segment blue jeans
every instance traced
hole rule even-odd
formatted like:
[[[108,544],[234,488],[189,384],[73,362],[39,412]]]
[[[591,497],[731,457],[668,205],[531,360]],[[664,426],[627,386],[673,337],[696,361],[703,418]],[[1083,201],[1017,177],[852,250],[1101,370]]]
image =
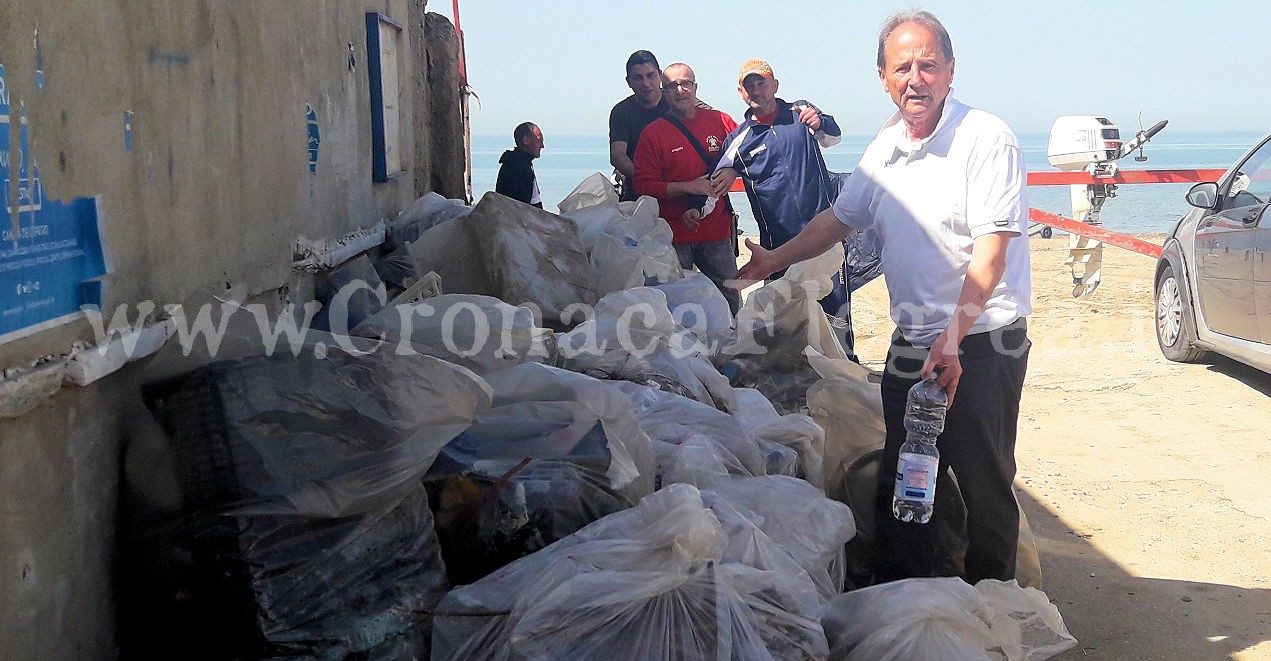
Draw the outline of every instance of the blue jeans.
[[[717,241],[674,244],[681,267],[686,270],[695,267],[712,281],[725,297],[734,317],[740,309],[741,301],[739,292],[731,288],[726,282],[735,279],[737,271],[737,260],[730,241],[726,239]]]

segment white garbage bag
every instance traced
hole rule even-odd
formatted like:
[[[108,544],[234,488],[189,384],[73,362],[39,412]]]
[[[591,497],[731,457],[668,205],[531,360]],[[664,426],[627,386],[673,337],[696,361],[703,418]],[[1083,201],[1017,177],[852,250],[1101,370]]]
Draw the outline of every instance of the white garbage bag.
[[[652,440],[657,455],[659,484],[664,485],[679,480],[699,484],[699,480],[717,474],[721,463],[729,475],[749,477],[766,475],[766,460],[759,447],[744,431],[734,416],[691,399],[651,387],[624,382],[617,386],[628,397],[639,423]],[[680,450],[686,444],[691,447]]]
[[[782,277],[765,285],[748,296],[737,316],[737,340],[723,350],[737,368],[736,385],[754,387],[786,411],[799,411],[805,406],[807,389],[819,378],[809,366],[804,354],[806,347],[812,347],[824,356],[846,359],[846,353],[831,328],[829,318],[817,302],[832,288],[831,278],[841,269],[843,261],[842,245],[837,244],[827,252],[817,257],[791,266]]]
[[[557,338],[558,357],[557,363],[570,370],[601,378],[624,380],[650,385],[728,410],[734,407],[733,394],[727,379],[713,366],[706,348],[694,334],[679,328],[667,307],[665,295],[658,289],[640,287],[606,295],[594,308],[594,317]]]
[[[407,245],[417,273],[438,272],[448,292],[493,296],[511,304],[527,306],[538,311],[537,325],[563,330],[569,327],[565,311],[576,304],[593,305],[597,299],[594,283],[594,273],[579,239],[576,225],[570,220],[495,193],[487,193],[462,223],[443,223],[421,234],[418,240]]]
[[[392,251],[417,239],[422,232],[442,223],[463,218],[473,210],[463,200],[446,198],[435,192],[429,192],[415,201],[412,206],[400,213],[391,223],[385,241],[385,249]]]
[[[767,473],[771,475],[781,474],[800,478],[823,490],[823,459],[825,451],[825,432],[811,417],[801,414],[780,415],[766,397],[758,391],[750,388],[736,388],[734,392],[737,400],[736,416],[743,429],[763,448],[770,448],[776,452],[785,450],[793,455],[794,464],[777,471],[770,461]]]
[[[666,296],[668,306],[677,324],[700,339],[713,359],[718,359],[724,347],[733,342],[736,337],[736,321],[723,295],[710,279],[700,272],[692,271],[679,280],[653,286]]]
[[[975,588],[957,578],[914,578],[874,586],[842,594],[833,600],[822,622],[831,647],[830,659],[873,661],[907,661],[917,659],[1040,661],[1075,646],[1076,641],[1068,632],[1058,612],[1041,591],[998,581],[981,581]]]
[[[826,602],[843,591],[845,574],[845,544],[857,533],[853,515],[846,505],[827,498],[804,480],[783,476],[767,476],[751,478],[736,478],[716,481],[702,494],[713,508],[716,500],[706,497],[712,494],[729,503],[785,551],[815,584],[822,601]]]
[[[808,576],[764,569],[724,558],[733,527],[749,523],[740,517],[730,517],[728,530],[695,487],[676,484],[646,497],[637,508],[609,516],[534,555],[528,556],[473,584],[453,590],[435,610],[433,659],[495,658],[589,659],[606,658],[711,660],[726,659],[824,658],[828,649],[817,619],[820,608]],[[762,557],[780,557],[782,551],[755,527],[750,536],[765,549]]]
[[[464,294],[443,294],[411,304],[386,307],[353,329],[352,335],[386,341],[397,355],[418,352],[461,365],[483,375],[527,362],[545,362],[553,355],[555,338],[550,330],[538,327],[531,309],[509,305],[493,297]]]

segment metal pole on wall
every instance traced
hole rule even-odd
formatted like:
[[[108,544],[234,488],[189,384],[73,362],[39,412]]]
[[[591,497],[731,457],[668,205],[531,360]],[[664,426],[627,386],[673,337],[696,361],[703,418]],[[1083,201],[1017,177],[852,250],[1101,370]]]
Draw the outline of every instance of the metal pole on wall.
[[[473,201],[470,114],[469,97],[472,93],[467,77],[464,37],[460,22],[459,0],[452,0],[452,8],[454,23],[458,45],[458,53],[460,109],[463,132],[465,168],[465,201],[471,205]]]

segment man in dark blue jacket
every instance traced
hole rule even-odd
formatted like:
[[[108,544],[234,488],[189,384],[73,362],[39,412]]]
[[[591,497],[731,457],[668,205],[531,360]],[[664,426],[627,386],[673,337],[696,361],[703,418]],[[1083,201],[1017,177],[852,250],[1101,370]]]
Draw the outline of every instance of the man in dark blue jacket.
[[[776,97],[779,84],[770,65],[762,60],[749,60],[740,69],[738,93],[749,107],[744,120],[726,139],[723,155],[715,171],[729,180],[739,176],[743,179],[752,210],[760,231],[760,245],[773,250],[798,234],[813,216],[831,206],[837,197],[839,176],[828,171],[820,150],[841,142],[841,129],[833,118],[802,98],[792,103]],[[845,273],[842,269],[835,280],[833,291],[820,301],[826,313],[842,320],[845,325],[840,337],[849,356],[854,354],[850,315],[850,293]]]
[[[495,192],[539,208],[543,207],[541,195],[532,161],[540,156],[545,145],[542,133],[538,126],[530,122],[524,122],[516,127],[514,131],[515,149],[505,151],[499,160],[501,166],[497,176]]]

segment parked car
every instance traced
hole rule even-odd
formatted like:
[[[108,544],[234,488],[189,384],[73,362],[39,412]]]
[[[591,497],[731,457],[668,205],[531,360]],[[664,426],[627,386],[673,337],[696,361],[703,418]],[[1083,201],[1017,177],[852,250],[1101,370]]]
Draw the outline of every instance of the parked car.
[[[1202,361],[1207,352],[1215,352],[1271,373],[1271,247],[1271,213],[1265,212],[1271,199],[1271,135],[1266,136],[1216,182],[1198,183],[1185,196],[1193,208],[1182,218],[1165,241],[1155,276],[1155,299],[1156,335],[1161,351],[1167,359],[1180,362]]]

